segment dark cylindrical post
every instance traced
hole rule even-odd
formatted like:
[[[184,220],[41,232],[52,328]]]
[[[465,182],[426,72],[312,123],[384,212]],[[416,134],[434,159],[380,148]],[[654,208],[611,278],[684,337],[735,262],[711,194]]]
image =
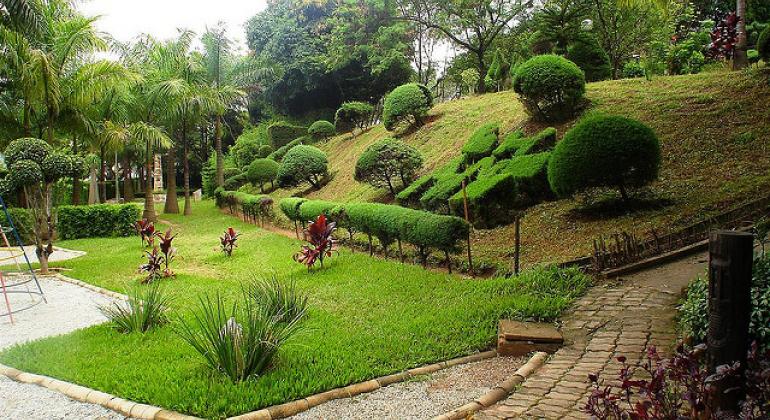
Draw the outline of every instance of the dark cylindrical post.
[[[709,247],[709,325],[707,337],[708,353],[708,367],[712,373],[718,366],[740,361],[741,367],[745,366],[748,347],[751,306],[751,290],[753,251],[753,238],[751,234],[732,231],[719,231],[711,233]],[[717,382],[717,391],[714,395],[713,409],[736,410],[744,394],[741,381],[738,377]]]
[[[514,275],[518,276],[520,269],[520,225],[521,217],[518,213],[515,218],[515,238],[514,261]]]
[[[469,267],[469,272],[471,276],[475,276],[473,266],[471,246],[471,235],[470,230],[472,229],[472,225],[469,219],[468,201],[467,197],[466,188],[466,181],[464,178],[461,183],[462,189],[464,209],[464,216],[466,221],[469,225],[469,231],[467,241],[467,252]]]

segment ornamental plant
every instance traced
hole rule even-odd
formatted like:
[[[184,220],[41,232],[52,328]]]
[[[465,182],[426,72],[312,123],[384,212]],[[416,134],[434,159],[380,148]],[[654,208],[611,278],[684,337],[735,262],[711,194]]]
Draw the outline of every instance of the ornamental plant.
[[[255,186],[259,186],[261,192],[264,193],[264,184],[269,183],[272,185],[278,174],[280,164],[271,159],[262,158],[254,160],[248,167],[246,174],[247,180]]]
[[[560,121],[573,116],[582,104],[585,91],[585,76],[583,71],[573,62],[563,57],[555,55],[537,55],[517,67],[513,82],[513,88],[527,111],[535,119],[547,121]]]
[[[158,247],[154,246],[151,251],[145,251],[145,255],[148,260],[140,266],[138,271],[141,273],[146,273],[146,277],[140,282],[143,284],[151,284],[163,277],[163,271],[164,257],[162,253],[160,253]]]
[[[156,284],[146,287],[133,287],[127,294],[129,298],[125,301],[115,301],[108,305],[100,306],[99,309],[111,323],[116,330],[126,334],[135,332],[144,333],[152,329],[157,328],[168,323],[169,319],[168,315],[170,299],[166,291]]]
[[[392,195],[396,195],[396,185],[407,186],[412,182],[423,163],[423,158],[418,150],[402,141],[391,138],[386,138],[371,145],[362,153],[357,162],[355,168],[354,179],[359,182],[365,182],[377,188],[387,187]]]
[[[135,222],[135,226],[136,230],[140,237],[142,242],[142,246],[152,247],[154,243],[155,233],[155,228],[154,223],[146,219],[142,219]]]
[[[176,254],[176,248],[172,247],[172,243],[176,236],[172,234],[172,228],[169,228],[164,234],[158,233],[156,234],[159,240],[159,245],[160,249],[163,254],[164,258],[164,264],[163,277],[170,277],[174,276],[174,272],[170,268],[170,264],[173,260]]]
[[[322,214],[304,230],[305,240],[310,243],[307,245],[303,245],[301,250],[294,256],[294,260],[307,266],[309,271],[318,261],[323,268],[324,258],[331,257],[336,248],[336,241],[332,236],[336,228],[336,222],[328,222],[326,216]]]
[[[393,131],[397,125],[403,122],[407,122],[411,126],[418,126],[422,125],[427,114],[433,105],[433,96],[429,89],[424,85],[415,83],[409,83],[404,85],[399,86],[386,96],[383,107],[383,124],[388,131]]]
[[[370,104],[365,102],[352,101],[354,102],[344,102],[336,112],[335,117],[335,129],[339,132],[354,132],[355,129],[363,130],[367,122],[374,111],[374,107]]]
[[[222,250],[226,256],[230,257],[233,251],[237,246],[236,242],[239,236],[233,227],[228,227],[225,231],[222,237],[220,237],[220,241]]]
[[[33,138],[20,138],[10,142],[4,151],[5,162],[10,170],[4,183],[7,192],[14,190],[23,190],[33,217],[33,229],[36,254],[40,263],[40,270],[42,274],[49,274],[48,260],[53,251],[53,240],[56,227],[56,219],[53,214],[53,186],[60,179],[71,177],[73,173],[80,172],[77,161],[73,155],[67,153],[55,151],[49,144],[42,140]]]
[[[308,134],[316,141],[325,141],[332,137],[336,134],[336,130],[334,124],[328,121],[324,120],[319,120],[310,125],[308,129]]]
[[[284,157],[278,170],[277,179],[279,186],[284,187],[298,186],[304,183],[308,183],[314,188],[318,188],[322,179],[328,174],[328,161],[325,153],[319,149],[312,146],[304,145],[297,145],[287,152]]]

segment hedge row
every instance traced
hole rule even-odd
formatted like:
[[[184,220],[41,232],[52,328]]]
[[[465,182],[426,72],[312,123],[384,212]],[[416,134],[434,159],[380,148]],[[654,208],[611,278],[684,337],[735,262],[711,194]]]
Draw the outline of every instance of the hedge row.
[[[236,191],[227,191],[222,188],[216,188],[215,195],[216,205],[221,208],[227,206],[231,213],[235,213],[239,211],[243,215],[248,218],[255,221],[259,218],[268,217],[272,214],[273,199],[268,195],[258,194],[252,194]]]
[[[445,216],[398,206],[374,203],[356,203],[346,204],[290,198],[281,200],[279,205],[287,217],[293,221],[304,220],[312,220],[323,213],[343,227],[378,238],[385,249],[394,242],[403,242],[415,245],[424,261],[432,249],[454,254],[460,250],[469,233],[469,225],[462,219],[452,216]]]
[[[31,213],[28,209],[15,207],[13,208],[8,208],[8,213],[16,229],[23,244],[30,244],[34,243],[34,221]],[[18,245],[14,237],[10,233],[7,237],[11,246]],[[2,226],[8,227],[8,222],[3,219]]]
[[[488,123],[476,130],[462,148],[462,152],[465,156],[467,162],[474,162],[480,159],[491,155],[497,146],[499,131],[499,123]]]
[[[141,208],[134,204],[102,204],[98,205],[78,206],[60,206],[57,210],[58,223],[57,224],[58,234],[61,239],[72,239],[96,237],[130,236],[135,234],[135,222],[140,218]]]

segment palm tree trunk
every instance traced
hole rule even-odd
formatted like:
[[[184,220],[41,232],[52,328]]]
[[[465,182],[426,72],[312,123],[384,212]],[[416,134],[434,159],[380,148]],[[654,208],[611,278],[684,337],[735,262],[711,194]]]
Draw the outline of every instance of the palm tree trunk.
[[[72,203],[74,205],[80,205],[81,197],[81,179],[80,174],[73,174],[73,180]],[[78,146],[77,137],[73,135],[73,154],[76,155],[78,154]]]
[[[131,162],[129,158],[128,153],[123,153],[123,165],[124,191],[123,193],[125,202],[132,202],[135,198],[133,184],[133,180],[131,177]]]
[[[23,131],[25,137],[31,137],[31,125],[30,118],[31,108],[28,101],[24,100],[23,111]]]
[[[106,153],[103,147],[100,150],[100,166],[98,186],[100,193],[99,202],[104,204],[107,200],[106,187],[106,164],[105,155]]]
[[[737,25],[737,40],[734,53],[733,62],[733,70],[739,70],[748,67],[747,47],[746,24],[746,0],[737,0],[736,8],[736,12],[739,19]]]
[[[167,213],[178,214],[179,210],[177,193],[176,176],[176,148],[173,146],[168,149],[166,162],[167,164],[167,188],[166,199],[164,207],[164,212]]]
[[[185,200],[183,214],[187,216],[192,214],[191,202],[190,181],[189,154],[189,147],[186,132],[186,122],[183,120],[182,127],[182,131],[181,135],[183,147],[183,171],[184,193]]]
[[[143,219],[154,222],[158,219],[155,213],[153,197],[152,172],[153,157],[152,150],[148,142],[146,149],[144,178],[145,182],[145,198],[143,214],[142,215]]]
[[[222,143],[221,122],[220,117],[218,114],[215,119],[215,141],[216,163],[216,183],[217,187],[223,187],[224,183],[223,167],[224,163],[224,159],[222,149]]]

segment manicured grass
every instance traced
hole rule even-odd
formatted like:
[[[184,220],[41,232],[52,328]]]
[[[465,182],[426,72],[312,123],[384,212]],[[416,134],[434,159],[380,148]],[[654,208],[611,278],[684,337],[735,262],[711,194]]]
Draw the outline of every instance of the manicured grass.
[[[393,372],[490,348],[494,343],[497,321],[502,317],[551,320],[587,286],[587,279],[578,273],[541,269],[513,279],[464,279],[343,250],[328,261],[327,268],[310,272],[290,258],[299,248],[298,241],[258,229],[219,212],[209,200],[198,204],[192,217],[165,215],[161,217],[174,225],[178,255],[174,267],[178,277],[164,281],[174,296],[171,310],[177,321],[145,335],[124,335],[103,324],[63,336],[46,339],[10,349],[0,354],[0,362],[25,370],[70,381],[130,399],[200,416],[217,418],[234,415]],[[237,385],[206,368],[202,359],[173,332],[179,317],[188,317],[201,295],[219,293],[231,300],[240,295],[240,284],[258,275],[294,279],[310,300],[310,312],[303,331],[281,352],[278,363],[266,375]],[[142,277],[134,271],[142,261],[139,237],[61,241],[58,246],[87,251],[89,255],[57,265],[70,269],[67,275],[119,292]],[[229,260],[218,249],[218,236],[229,225],[242,232],[237,249]]]

